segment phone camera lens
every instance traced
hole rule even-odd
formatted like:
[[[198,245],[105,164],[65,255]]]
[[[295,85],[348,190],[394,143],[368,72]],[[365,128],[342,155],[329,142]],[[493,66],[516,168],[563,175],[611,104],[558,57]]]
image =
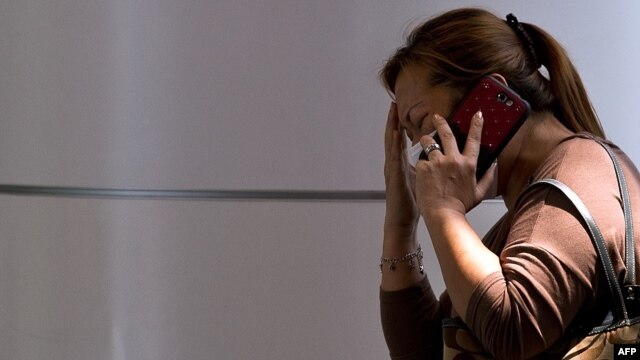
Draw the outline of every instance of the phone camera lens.
[[[502,92],[499,92],[497,96],[498,101],[503,103],[507,101],[508,97],[506,93]]]

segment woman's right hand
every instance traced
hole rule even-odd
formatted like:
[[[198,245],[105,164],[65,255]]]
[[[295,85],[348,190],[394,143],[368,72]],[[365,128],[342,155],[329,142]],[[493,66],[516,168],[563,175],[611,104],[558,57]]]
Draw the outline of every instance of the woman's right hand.
[[[396,104],[392,101],[389,111],[385,133],[385,163],[384,167],[386,194],[386,211],[384,228],[385,232],[385,237],[390,236],[396,239],[415,240],[415,233],[420,215],[415,198],[415,181],[416,177],[415,170],[408,162],[406,151],[406,144],[399,126],[398,112]]]

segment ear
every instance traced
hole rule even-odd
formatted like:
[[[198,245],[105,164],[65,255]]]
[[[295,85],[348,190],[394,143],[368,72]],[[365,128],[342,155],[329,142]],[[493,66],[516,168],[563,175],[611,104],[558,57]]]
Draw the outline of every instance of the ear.
[[[491,76],[493,77],[504,84],[504,85],[508,87],[508,84],[506,78],[501,75],[502,74],[496,73],[492,73]]]

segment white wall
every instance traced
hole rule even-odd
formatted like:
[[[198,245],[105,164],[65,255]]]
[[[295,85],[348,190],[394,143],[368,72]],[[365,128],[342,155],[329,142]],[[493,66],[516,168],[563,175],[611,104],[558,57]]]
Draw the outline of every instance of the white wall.
[[[478,3],[463,1],[298,1],[288,0],[213,2],[190,0],[62,0],[2,0],[0,10],[0,183],[105,187],[184,189],[382,190],[383,130],[389,99],[375,77],[384,59],[400,44],[406,28],[435,13],[458,6]],[[0,195],[0,359],[385,359],[386,351],[379,324],[377,296],[379,276],[377,270],[384,205],[380,202],[204,201],[46,198]],[[535,3],[493,0],[481,4],[503,15],[513,11],[521,21],[539,24],[564,43],[580,71],[610,137],[640,163],[640,148],[634,138],[640,129],[632,108],[640,91],[639,3],[631,2],[540,1]],[[489,201],[471,214],[472,222],[482,234],[502,211],[502,204]],[[435,258],[428,250],[427,263],[436,289],[443,289]],[[423,246],[428,248],[429,240],[422,227]]]

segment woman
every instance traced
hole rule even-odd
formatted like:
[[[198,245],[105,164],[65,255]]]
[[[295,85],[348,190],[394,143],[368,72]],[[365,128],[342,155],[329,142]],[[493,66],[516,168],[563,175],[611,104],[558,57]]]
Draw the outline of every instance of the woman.
[[[392,359],[433,359],[442,357],[442,319],[460,316],[483,351],[498,359],[549,358],[566,350],[568,339],[567,329],[574,324],[600,320],[609,307],[609,289],[601,285],[602,275],[595,249],[572,204],[558,191],[545,186],[528,189],[527,185],[544,178],[558,179],[573,189],[587,206],[603,233],[617,275],[623,276],[629,271],[624,264],[624,225],[616,177],[610,157],[592,137],[604,138],[604,133],[577,72],[561,46],[548,34],[536,26],[518,22],[514,16],[507,21],[481,9],[459,9],[443,14],[421,25],[410,34],[405,45],[390,58],[381,72],[382,82],[395,98],[389,112],[385,138],[385,176],[387,196],[381,269],[382,273],[380,298],[383,328]],[[483,120],[481,113],[474,114],[464,150],[459,152],[446,120],[469,89],[485,75],[493,75],[530,102],[532,113],[500,154],[495,165],[478,181],[474,175]],[[427,277],[415,263],[422,258],[415,232],[421,214],[424,219],[440,264],[447,291],[437,299],[433,294]],[[480,239],[464,215],[483,200],[497,195],[504,199],[508,211],[484,238]],[[640,239],[640,175],[630,160],[620,149],[611,145],[622,165],[628,183],[634,220],[634,239]],[[441,137],[442,148],[428,153],[428,160],[420,160],[414,168],[408,164],[403,133],[426,149],[434,143],[433,130]],[[635,250],[638,255],[640,246],[636,240]]]

